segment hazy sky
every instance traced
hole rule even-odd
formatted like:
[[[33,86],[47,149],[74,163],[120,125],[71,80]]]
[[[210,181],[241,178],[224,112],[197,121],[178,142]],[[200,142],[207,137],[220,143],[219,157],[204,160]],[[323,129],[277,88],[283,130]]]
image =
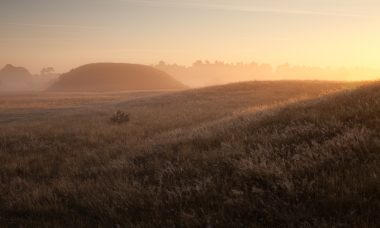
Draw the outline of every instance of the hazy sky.
[[[59,71],[65,71],[82,64],[92,62],[130,62],[150,64],[163,60],[188,65],[197,59],[224,60],[229,62],[242,61],[246,62],[255,61],[276,64],[285,63],[327,66],[361,66],[380,67],[380,0],[374,0],[203,0],[34,0],[0,0],[0,65],[8,63],[25,66],[35,72],[46,66],[53,66]]]

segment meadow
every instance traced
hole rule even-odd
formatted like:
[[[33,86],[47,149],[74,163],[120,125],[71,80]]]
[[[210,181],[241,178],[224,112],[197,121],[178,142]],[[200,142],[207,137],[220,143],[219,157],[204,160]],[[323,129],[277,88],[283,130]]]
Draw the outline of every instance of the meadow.
[[[2,94],[0,100],[0,226],[87,227],[259,227],[375,227],[379,224],[380,196],[380,83],[359,83],[312,81],[254,81],[180,91],[149,91],[114,93],[58,93]],[[117,109],[130,114],[130,121],[122,124],[111,123],[110,119]]]

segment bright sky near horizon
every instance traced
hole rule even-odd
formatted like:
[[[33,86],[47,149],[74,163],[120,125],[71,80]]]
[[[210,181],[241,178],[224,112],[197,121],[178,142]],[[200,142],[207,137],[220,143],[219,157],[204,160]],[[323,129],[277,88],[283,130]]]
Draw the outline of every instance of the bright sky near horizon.
[[[0,66],[9,63],[27,67],[34,72],[38,72],[42,67],[51,66],[61,73],[79,65],[92,62],[130,62],[148,64],[156,63],[161,60],[168,62],[189,65],[197,59],[222,60],[229,62],[243,61],[248,62],[254,61],[275,64],[288,62],[292,64],[339,67],[343,66],[352,67],[359,66],[380,68],[380,1],[376,0],[200,0],[22,0],[0,0]]]

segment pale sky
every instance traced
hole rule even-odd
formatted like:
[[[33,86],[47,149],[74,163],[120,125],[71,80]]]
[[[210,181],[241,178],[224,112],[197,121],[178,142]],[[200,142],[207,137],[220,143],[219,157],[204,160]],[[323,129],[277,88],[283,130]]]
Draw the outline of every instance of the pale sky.
[[[359,66],[380,68],[380,0],[217,0],[48,0],[0,0],[0,66],[8,63],[29,68],[33,72],[37,72],[43,67],[52,66],[60,73],[80,65],[92,62],[128,62],[150,64],[163,60],[167,62],[189,65],[197,59],[220,60],[231,62],[241,61],[246,62],[254,61],[275,64],[289,63],[300,65],[327,66],[338,67],[343,66],[352,67]]]

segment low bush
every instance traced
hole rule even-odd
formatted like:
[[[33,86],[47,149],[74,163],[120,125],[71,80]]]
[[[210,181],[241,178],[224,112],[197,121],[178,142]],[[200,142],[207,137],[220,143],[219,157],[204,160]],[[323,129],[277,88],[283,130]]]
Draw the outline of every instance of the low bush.
[[[119,110],[117,111],[112,115],[111,119],[110,119],[112,123],[120,124],[129,122],[130,121],[130,117],[128,113],[123,112]]]

